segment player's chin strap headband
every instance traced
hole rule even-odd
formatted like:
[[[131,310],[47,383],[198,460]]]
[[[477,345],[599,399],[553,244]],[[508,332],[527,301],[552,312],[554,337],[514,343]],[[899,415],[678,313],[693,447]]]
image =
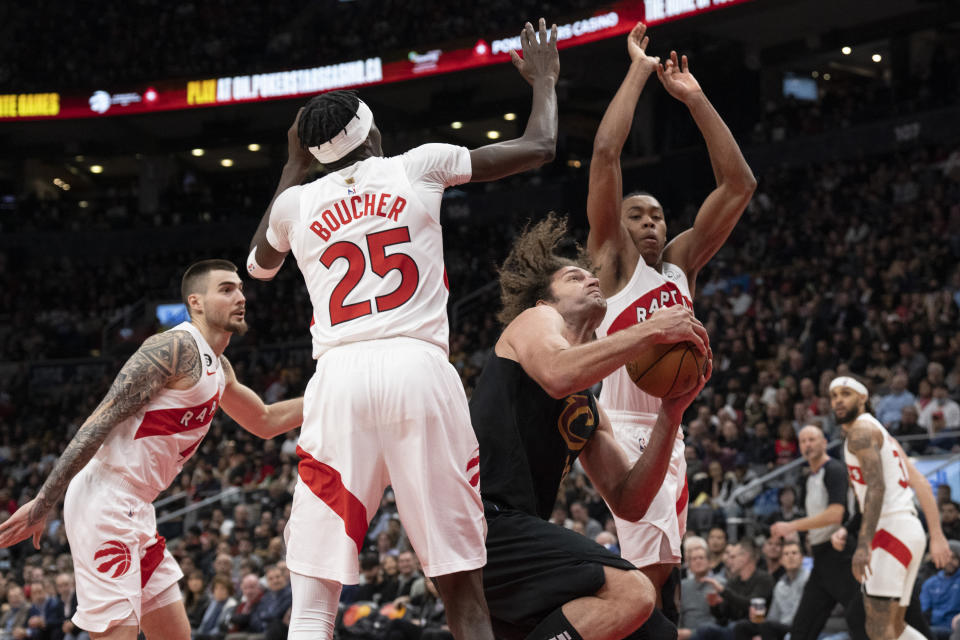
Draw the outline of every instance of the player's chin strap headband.
[[[845,376],[841,376],[832,380],[829,386],[829,390],[839,387],[847,387],[868,398],[869,394],[867,388],[862,383],[851,377]]]
[[[329,164],[339,160],[355,149],[366,140],[373,122],[373,114],[366,104],[360,99],[357,112],[340,133],[330,140],[317,146],[312,146],[307,149],[321,164]]]

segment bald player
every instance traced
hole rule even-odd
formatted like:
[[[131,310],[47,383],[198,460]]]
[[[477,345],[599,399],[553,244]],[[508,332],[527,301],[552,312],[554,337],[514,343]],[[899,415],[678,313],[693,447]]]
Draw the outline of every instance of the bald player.
[[[597,270],[609,308],[597,332],[601,338],[645,320],[662,307],[680,305],[692,308],[698,273],[726,241],[754,192],[756,181],[728,128],[710,103],[689,69],[686,55],[679,61],[674,51],[662,67],[659,58],[647,56],[646,28],[641,22],[628,35],[627,47],[631,62],[627,75],[605,113],[596,134],[590,170],[587,210],[590,228],[587,246]],[[703,201],[693,226],[666,244],[666,225],[662,206],[652,195],[640,192],[623,197],[620,155],[631,126],[635,107],[646,82],[655,71],[666,92],[686,105],[705,140],[718,186]],[[676,591],[679,587],[680,544],[686,527],[687,495],[683,435],[677,439],[663,488],[640,522],[615,519],[623,556],[642,569],[659,589],[672,574],[676,577],[664,591],[664,612],[676,621]],[[600,400],[609,414],[616,437],[632,462],[639,457],[649,440],[661,401],[638,390],[622,367],[604,379]]]
[[[844,455],[850,479],[863,515],[859,536],[851,567],[854,578],[862,585],[867,634],[870,640],[921,640],[926,636],[905,622],[904,618],[925,548],[926,537],[912,501],[915,492],[928,523],[931,555],[938,569],[945,565],[951,554],[940,525],[938,511],[930,485],[905,454],[899,444],[868,410],[868,391],[862,383],[851,377],[834,378],[829,387],[832,408],[845,436]]]

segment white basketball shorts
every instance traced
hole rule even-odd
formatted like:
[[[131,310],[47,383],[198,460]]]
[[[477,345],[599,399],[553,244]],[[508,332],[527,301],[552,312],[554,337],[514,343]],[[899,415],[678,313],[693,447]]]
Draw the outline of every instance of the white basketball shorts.
[[[639,568],[662,563],[671,564],[681,563],[681,542],[686,529],[688,506],[688,489],[686,481],[686,464],[683,440],[678,437],[674,443],[669,465],[661,488],[650,505],[644,518],[635,522],[624,520],[614,516],[622,556]],[[627,455],[629,464],[633,465],[639,458],[649,441],[655,418],[645,420],[646,424],[639,421],[635,413],[607,410],[616,439]]]
[[[288,568],[303,575],[353,584],[359,580],[358,556],[371,518],[376,513],[385,488],[392,484],[401,521],[427,576],[434,576],[480,568],[486,563],[485,524],[479,490],[479,447],[471,425],[466,397],[459,376],[441,348],[420,340],[403,337],[353,343],[328,350],[320,358],[305,393],[304,423],[298,447],[299,475],[290,518],[285,531]]]
[[[64,521],[74,565],[78,606],[72,620],[80,628],[93,632],[103,632],[117,624],[140,619],[152,603],[169,604],[169,597],[157,599],[171,586],[184,577],[175,559],[165,547],[165,540],[157,534],[155,514],[152,504],[137,495],[138,491],[120,475],[93,459],[75,476],[68,486],[64,503]]]
[[[879,519],[876,533],[871,544],[870,572],[864,582],[863,589],[866,595],[879,597],[898,598],[901,606],[907,607],[910,602],[914,585],[926,546],[926,536],[919,520],[914,514],[905,513],[883,516]]]

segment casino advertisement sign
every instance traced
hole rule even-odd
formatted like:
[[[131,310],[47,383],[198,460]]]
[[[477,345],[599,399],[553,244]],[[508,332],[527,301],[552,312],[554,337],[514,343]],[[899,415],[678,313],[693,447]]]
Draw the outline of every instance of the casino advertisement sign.
[[[377,56],[315,67],[256,74],[206,78],[183,81],[160,81],[119,89],[94,88],[86,92],[0,93],[0,121],[91,118],[239,104],[311,95],[335,89],[354,88],[389,83],[508,62],[510,50],[520,50],[520,37],[480,39],[470,48],[411,51],[404,58],[387,60]],[[624,0],[583,19],[558,24],[558,48],[563,49],[626,34],[640,20],[651,26],[750,1],[745,0]]]

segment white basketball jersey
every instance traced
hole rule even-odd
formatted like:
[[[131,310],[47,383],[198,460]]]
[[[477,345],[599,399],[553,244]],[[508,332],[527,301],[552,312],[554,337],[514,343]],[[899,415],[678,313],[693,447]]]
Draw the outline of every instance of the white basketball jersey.
[[[909,483],[908,469],[895,440],[874,416],[864,413],[856,419],[868,422],[879,430],[883,437],[883,443],[880,449],[880,458],[885,487],[880,517],[903,513],[915,514],[913,499],[914,495]],[[867,488],[858,458],[850,452],[845,441],[843,449],[851,483],[862,511]]]
[[[304,276],[314,311],[312,332],[315,359],[332,346],[358,341],[404,336],[431,342],[448,351],[448,326],[446,313],[447,289],[439,211],[444,188],[469,181],[473,171],[467,148],[441,144],[427,144],[392,158],[371,157],[306,185],[287,189],[278,198],[271,212],[268,240],[277,251],[292,251]]]
[[[162,389],[138,412],[114,428],[93,458],[119,473],[130,483],[146,492],[160,493],[170,485],[181,470],[185,461],[196,451],[207,432],[225,386],[225,378],[219,359],[196,327],[187,321],[171,329],[171,331],[187,331],[194,339],[199,350],[202,369],[201,378],[189,390]]]
[[[607,299],[607,310],[603,321],[597,331],[598,337],[604,337],[645,320],[659,309],[680,304],[692,309],[692,301],[686,276],[682,269],[670,263],[663,263],[662,273],[651,267],[641,257],[629,282],[623,289]],[[599,399],[614,420],[619,412],[625,412],[643,422],[652,424],[661,406],[661,400],[643,392],[631,380],[624,367],[620,367],[604,379]]]

